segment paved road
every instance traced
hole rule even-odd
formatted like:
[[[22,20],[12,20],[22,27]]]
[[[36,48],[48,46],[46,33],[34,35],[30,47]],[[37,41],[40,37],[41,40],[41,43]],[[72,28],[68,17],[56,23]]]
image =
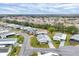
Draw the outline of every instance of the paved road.
[[[29,49],[30,49],[29,38],[30,38],[29,35],[28,35],[25,33],[19,32],[17,33],[23,36],[24,36],[24,41],[21,48],[19,55],[19,56],[23,56],[26,50]]]

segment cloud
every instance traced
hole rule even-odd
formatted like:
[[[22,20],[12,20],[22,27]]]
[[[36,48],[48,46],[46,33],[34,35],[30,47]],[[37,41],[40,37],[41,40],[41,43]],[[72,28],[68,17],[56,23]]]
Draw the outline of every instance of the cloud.
[[[11,4],[7,3],[9,4],[2,3],[4,4],[0,3],[0,14],[4,13],[2,14],[6,13],[4,14],[8,13],[12,14],[10,13],[15,14],[79,14],[79,4],[70,4],[64,3],[66,4],[62,3],[56,4],[57,3],[53,3],[51,4],[47,3],[43,4],[45,3],[41,4],[42,3],[38,4],[40,3],[36,4],[38,3],[33,4],[35,3],[26,3],[28,4],[24,3],[9,3]]]

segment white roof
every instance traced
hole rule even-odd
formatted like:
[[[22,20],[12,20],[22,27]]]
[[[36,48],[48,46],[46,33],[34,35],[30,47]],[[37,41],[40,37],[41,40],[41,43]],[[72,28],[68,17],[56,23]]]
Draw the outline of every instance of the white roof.
[[[3,45],[10,44],[14,44],[18,41],[17,40],[16,38],[7,38],[5,39],[0,39],[0,44]]]
[[[5,36],[17,34],[14,32],[3,32],[5,33],[0,33],[0,36]]]
[[[56,33],[53,38],[53,40],[58,40],[62,39],[65,40],[67,35],[63,33]]]
[[[20,25],[12,24],[7,24],[7,26],[15,28],[20,28]]]
[[[70,39],[78,40],[79,42],[79,34],[76,34],[72,35]]]
[[[1,31],[0,29],[0,33],[9,32],[9,30],[6,30],[2,29]]]
[[[37,36],[39,34],[47,34],[47,32],[44,32],[40,31],[42,32],[36,31]]]
[[[37,40],[40,42],[46,42],[51,39],[46,35],[44,35],[40,34],[42,35],[37,35]]]

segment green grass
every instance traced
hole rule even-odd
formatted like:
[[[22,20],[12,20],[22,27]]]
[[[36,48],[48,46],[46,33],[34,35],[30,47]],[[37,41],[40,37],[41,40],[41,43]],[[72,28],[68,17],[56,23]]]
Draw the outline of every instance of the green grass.
[[[16,47],[12,47],[12,49],[10,53],[7,55],[12,56],[17,56],[19,54],[20,50],[21,47],[17,46]]]
[[[33,52],[31,56],[36,56],[39,55],[35,52]]]
[[[52,41],[55,48],[59,48],[60,42],[61,41],[53,40]]]
[[[41,44],[38,42],[36,37],[34,37],[36,36],[32,37],[30,42],[32,47],[39,48],[49,48],[48,44],[47,43],[45,44]]]
[[[66,41],[64,45],[67,46],[71,45],[70,44],[70,40],[71,34],[67,34]]]
[[[11,36],[6,37],[9,38],[17,38],[17,40],[18,38],[17,43],[22,44],[24,40],[24,37],[20,35],[13,35]]]

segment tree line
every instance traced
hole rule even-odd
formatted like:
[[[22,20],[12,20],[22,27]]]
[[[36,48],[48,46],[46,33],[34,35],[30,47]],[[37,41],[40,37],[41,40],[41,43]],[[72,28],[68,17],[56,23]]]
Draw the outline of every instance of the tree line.
[[[54,31],[62,32],[66,33],[64,32],[72,34],[75,33],[79,33],[79,29],[74,26],[71,26],[67,27],[60,23],[52,25],[48,24],[37,24],[26,22],[19,22],[15,20],[10,21],[12,20],[5,20],[5,22],[10,23],[16,24],[20,25],[33,27],[36,28],[46,29],[50,32],[52,33]]]

